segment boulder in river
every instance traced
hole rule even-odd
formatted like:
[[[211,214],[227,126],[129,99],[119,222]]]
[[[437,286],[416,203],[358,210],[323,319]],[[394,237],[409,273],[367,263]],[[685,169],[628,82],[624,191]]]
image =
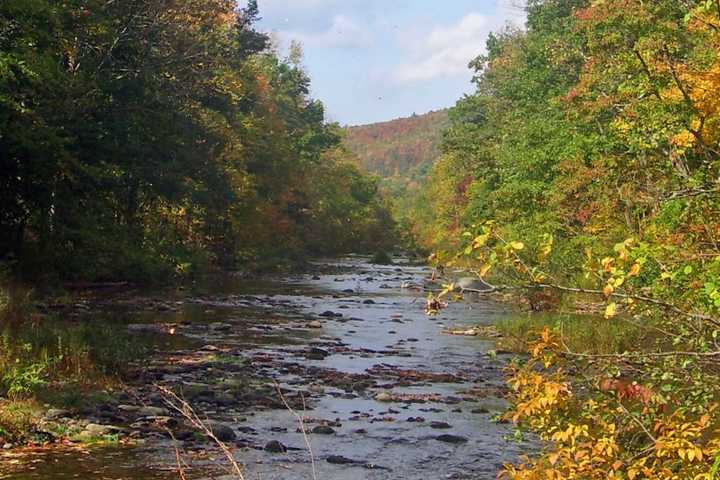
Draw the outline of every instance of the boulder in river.
[[[276,440],[272,440],[265,445],[264,450],[271,453],[285,453],[289,449],[285,445],[280,442]]]
[[[214,436],[219,440],[223,442],[228,442],[236,440],[236,435],[234,431],[228,426],[221,423],[213,422],[207,425],[211,431]]]

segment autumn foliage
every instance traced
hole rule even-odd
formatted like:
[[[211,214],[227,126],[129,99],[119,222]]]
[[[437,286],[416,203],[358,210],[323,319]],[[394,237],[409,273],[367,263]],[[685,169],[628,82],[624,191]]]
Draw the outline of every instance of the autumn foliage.
[[[511,371],[513,405],[509,418],[548,441],[542,453],[505,469],[506,479],[715,479],[720,471],[720,281],[720,108],[718,104],[720,48],[720,4],[713,0],[529,0],[526,30],[507,29],[490,36],[486,53],[474,61],[476,92],[463,99],[450,111],[451,126],[444,135],[443,145],[414,216],[413,230],[420,242],[435,249],[443,263],[472,270],[492,284],[532,298],[541,292],[554,294],[554,307],[597,311],[596,321],[614,325],[616,335],[634,331],[635,342],[594,343],[590,334],[584,342],[571,342],[562,317],[532,339],[529,361]]]

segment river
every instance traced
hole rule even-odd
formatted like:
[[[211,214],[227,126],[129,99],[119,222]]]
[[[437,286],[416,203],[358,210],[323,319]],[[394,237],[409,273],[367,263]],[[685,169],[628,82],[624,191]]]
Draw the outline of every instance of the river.
[[[437,316],[428,317],[424,311],[426,293],[415,287],[424,284],[430,270],[401,258],[392,266],[372,265],[362,255],[321,262],[314,273],[249,281],[228,276],[161,298],[156,294],[96,299],[91,303],[99,321],[120,323],[139,338],[153,337],[154,352],[136,363],[133,389],[91,415],[91,422],[120,426],[123,435],[139,439],[133,447],[84,448],[5,454],[0,465],[0,478],[16,480],[117,479],[149,480],[177,478],[175,444],[188,466],[188,479],[210,478],[223,474],[223,456],[201,439],[173,426],[183,441],[173,441],[148,418],[139,418],[137,407],[154,407],[161,418],[178,422],[153,384],[163,385],[181,391],[201,417],[232,429],[229,442],[248,479],[452,479],[494,479],[503,463],[514,461],[534,447],[531,442],[514,439],[512,426],[496,420],[505,407],[503,375],[509,356],[489,354],[495,348],[491,340],[443,334],[443,329],[490,324],[508,315],[503,306],[478,297],[452,303]],[[295,411],[284,408],[277,387]],[[305,436],[300,430],[298,416],[304,418]]]

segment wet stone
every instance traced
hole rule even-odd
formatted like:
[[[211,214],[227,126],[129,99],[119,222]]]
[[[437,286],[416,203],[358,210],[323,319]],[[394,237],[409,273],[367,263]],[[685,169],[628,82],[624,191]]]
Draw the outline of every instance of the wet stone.
[[[236,440],[236,434],[231,428],[226,425],[219,423],[212,422],[208,425],[213,435],[219,440],[223,442],[228,442]]]
[[[169,414],[168,410],[164,408],[158,407],[149,406],[145,406],[138,409],[136,412],[139,416],[146,417],[157,417],[168,416]]]
[[[282,443],[276,440],[272,440],[265,445],[264,450],[271,453],[283,453],[287,452],[288,448]]]
[[[306,358],[314,360],[323,360],[327,357],[331,355],[328,351],[317,347],[313,347],[305,354]]]
[[[45,418],[49,420],[54,420],[67,417],[70,415],[69,411],[61,409],[50,409],[45,413]]]
[[[325,460],[329,463],[334,464],[350,464],[361,463],[359,462],[351,459],[340,455],[331,455]]]
[[[445,422],[439,421],[434,421],[430,423],[430,427],[436,429],[448,429],[452,428],[451,425]]]
[[[312,433],[315,434],[327,435],[331,435],[335,433],[335,431],[333,428],[326,425],[318,425],[312,429]]]
[[[450,434],[443,434],[434,438],[437,440],[445,443],[458,444],[463,443],[467,443],[468,439],[464,437],[456,435]]]

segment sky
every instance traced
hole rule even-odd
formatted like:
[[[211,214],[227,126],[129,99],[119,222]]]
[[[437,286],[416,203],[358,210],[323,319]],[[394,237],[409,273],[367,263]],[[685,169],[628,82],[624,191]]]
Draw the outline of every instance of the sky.
[[[257,28],[271,33],[282,51],[294,40],[302,43],[304,55],[303,64],[312,81],[312,96],[324,102],[328,119],[346,125],[357,125],[392,119],[452,106],[462,95],[473,91],[468,63],[485,50],[485,42],[489,33],[504,28],[508,23],[520,27],[524,22],[524,12],[512,0],[258,0],[261,18]]]

